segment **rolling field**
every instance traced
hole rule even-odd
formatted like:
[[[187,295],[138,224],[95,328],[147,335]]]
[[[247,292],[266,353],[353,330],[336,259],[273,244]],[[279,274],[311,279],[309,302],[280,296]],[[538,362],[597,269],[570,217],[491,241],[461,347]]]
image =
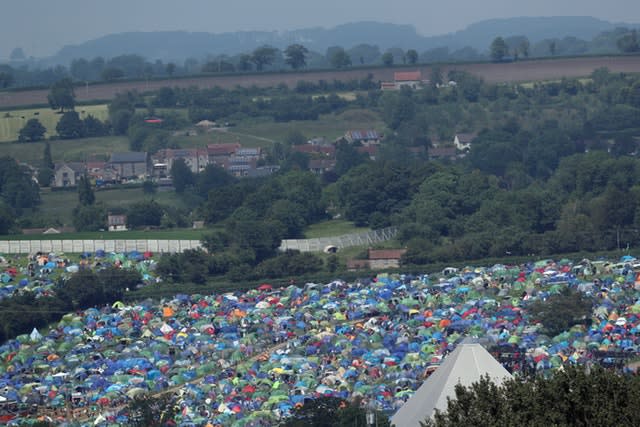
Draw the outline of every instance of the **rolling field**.
[[[32,118],[37,118],[47,130],[45,137],[46,138],[56,134],[55,128],[61,116],[62,115],[49,108],[38,108],[36,109],[19,109],[0,112],[0,142],[18,141],[18,133],[28,120]],[[108,118],[107,104],[95,105],[79,106],[75,108],[81,118],[92,115],[102,121]]]
[[[129,151],[129,142],[127,137],[112,136],[108,137],[87,138],[72,140],[58,140],[50,141],[52,156],[54,162],[73,161],[82,161],[92,157],[98,159],[107,160],[112,152],[116,152]],[[38,167],[42,162],[45,143],[41,142],[32,143],[0,142],[0,156],[9,156],[26,163]]]
[[[331,81],[334,79],[341,80],[362,79],[371,73],[374,81],[387,81],[393,79],[393,72],[419,69],[427,79],[431,72],[431,66],[422,64],[410,67],[404,66],[381,68],[356,68],[341,70],[252,74],[179,78],[163,80],[120,82],[91,85],[87,90],[77,90],[77,101],[106,100],[113,98],[115,94],[131,90],[146,92],[166,87],[190,87],[211,88],[217,86],[228,89],[238,86],[248,87],[254,85],[261,87],[272,87],[284,83],[293,88],[300,80],[315,82],[319,80]],[[613,72],[640,72],[640,55],[633,56],[604,56],[530,60],[510,63],[479,63],[439,64],[441,70],[444,76],[451,70],[468,71],[490,83],[513,82],[521,82],[559,79],[563,77],[586,77],[594,70],[601,67],[606,67]],[[0,92],[0,108],[15,106],[36,105],[46,104],[48,91],[40,89],[11,92]]]
[[[103,202],[108,208],[125,207],[143,200],[150,200],[152,199],[161,204],[177,207],[185,206],[179,196],[174,192],[159,192],[152,195],[143,194],[142,188],[125,189],[101,190],[95,192],[96,198],[96,202]],[[39,210],[52,218],[57,218],[65,225],[71,226],[73,208],[78,204],[78,195],[77,191],[41,191],[41,203]]]
[[[237,126],[227,129],[219,129],[194,136],[172,136],[169,141],[183,148],[205,147],[209,144],[239,142],[242,146],[268,148],[275,141],[283,141],[290,132],[295,130],[299,131],[308,138],[323,137],[333,141],[350,129],[383,129],[384,124],[378,115],[368,110],[348,110],[339,115],[323,115],[316,121],[294,121],[286,123],[277,123],[270,120],[252,118],[238,122]],[[112,136],[108,137],[87,138],[72,140],[50,140],[52,155],[54,162],[84,161],[85,159],[108,160],[111,153],[129,151],[129,142],[126,136]],[[0,155],[6,155],[37,167],[42,161],[45,142],[32,143],[0,142]],[[23,111],[40,111],[35,109]]]

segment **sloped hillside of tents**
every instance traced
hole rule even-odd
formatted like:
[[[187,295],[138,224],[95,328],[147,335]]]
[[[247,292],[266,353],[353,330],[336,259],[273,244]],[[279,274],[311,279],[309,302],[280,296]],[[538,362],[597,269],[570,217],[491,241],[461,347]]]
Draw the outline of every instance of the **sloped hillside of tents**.
[[[441,365],[422,385],[415,393],[398,411],[391,419],[392,425],[399,427],[420,427],[420,422],[432,416],[436,409],[443,411],[447,409],[447,397],[455,397],[455,386],[459,383],[464,386],[469,386],[487,374],[497,385],[508,379],[512,378],[511,374],[488,352],[481,345],[470,338],[466,338],[450,355],[446,357]]]

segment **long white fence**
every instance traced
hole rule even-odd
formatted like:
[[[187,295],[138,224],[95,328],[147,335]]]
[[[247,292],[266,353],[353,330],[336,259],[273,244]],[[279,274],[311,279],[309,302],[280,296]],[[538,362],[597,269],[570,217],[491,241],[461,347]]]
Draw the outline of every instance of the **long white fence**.
[[[143,252],[150,251],[156,253],[172,253],[181,252],[188,249],[194,249],[202,247],[200,240],[158,240],[154,239],[150,240],[55,240],[43,239],[41,240],[22,240],[0,241],[0,254],[30,254],[38,252],[72,253],[95,252],[102,249],[106,252],[125,252],[136,251]]]
[[[333,237],[308,239],[296,239],[282,240],[279,250],[283,251],[290,249],[298,250],[302,252],[317,252],[322,251],[328,246],[334,246],[339,249],[354,246],[360,246],[372,244],[382,241],[391,240],[397,233],[397,228],[393,227],[361,233],[356,233]]]

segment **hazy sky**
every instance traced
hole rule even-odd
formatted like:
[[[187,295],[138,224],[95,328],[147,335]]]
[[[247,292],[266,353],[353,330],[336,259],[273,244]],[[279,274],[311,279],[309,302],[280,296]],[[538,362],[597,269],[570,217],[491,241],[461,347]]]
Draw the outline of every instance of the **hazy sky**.
[[[456,31],[476,21],[491,18],[523,16],[591,16],[614,22],[640,23],[640,0],[437,0],[227,0],[0,0],[0,58],[6,58],[14,47],[22,47],[28,56],[45,56],[53,54],[66,44],[74,44],[112,33],[131,31],[182,30],[218,33],[239,30],[290,30],[311,27],[332,27],[339,24],[364,20],[413,25],[422,35],[433,35]]]

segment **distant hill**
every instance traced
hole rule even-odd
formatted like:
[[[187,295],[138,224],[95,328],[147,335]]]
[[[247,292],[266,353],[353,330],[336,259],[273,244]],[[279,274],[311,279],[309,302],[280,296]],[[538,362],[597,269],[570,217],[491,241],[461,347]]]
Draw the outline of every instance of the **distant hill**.
[[[148,60],[181,61],[189,57],[200,58],[210,55],[233,55],[250,52],[259,46],[266,44],[282,49],[293,43],[299,43],[311,50],[324,54],[329,46],[341,46],[347,49],[359,44],[377,45],[383,51],[389,48],[415,49],[420,52],[446,46],[452,51],[469,46],[481,52],[486,51],[492,40],[498,35],[505,37],[520,35],[527,36],[532,44],[545,39],[560,39],[569,36],[588,41],[605,31],[611,31],[618,27],[638,27],[638,24],[616,24],[591,17],[518,17],[505,19],[494,19],[478,22],[454,33],[428,37],[420,35],[413,26],[374,22],[359,22],[340,25],[330,29],[312,28],[280,32],[252,31],[232,32],[216,34],[212,33],[175,31],[165,32],[134,32],[113,34],[79,44],[66,46],[46,62],[65,65],[75,58],[92,58],[98,56],[108,58],[124,54],[139,54]]]

